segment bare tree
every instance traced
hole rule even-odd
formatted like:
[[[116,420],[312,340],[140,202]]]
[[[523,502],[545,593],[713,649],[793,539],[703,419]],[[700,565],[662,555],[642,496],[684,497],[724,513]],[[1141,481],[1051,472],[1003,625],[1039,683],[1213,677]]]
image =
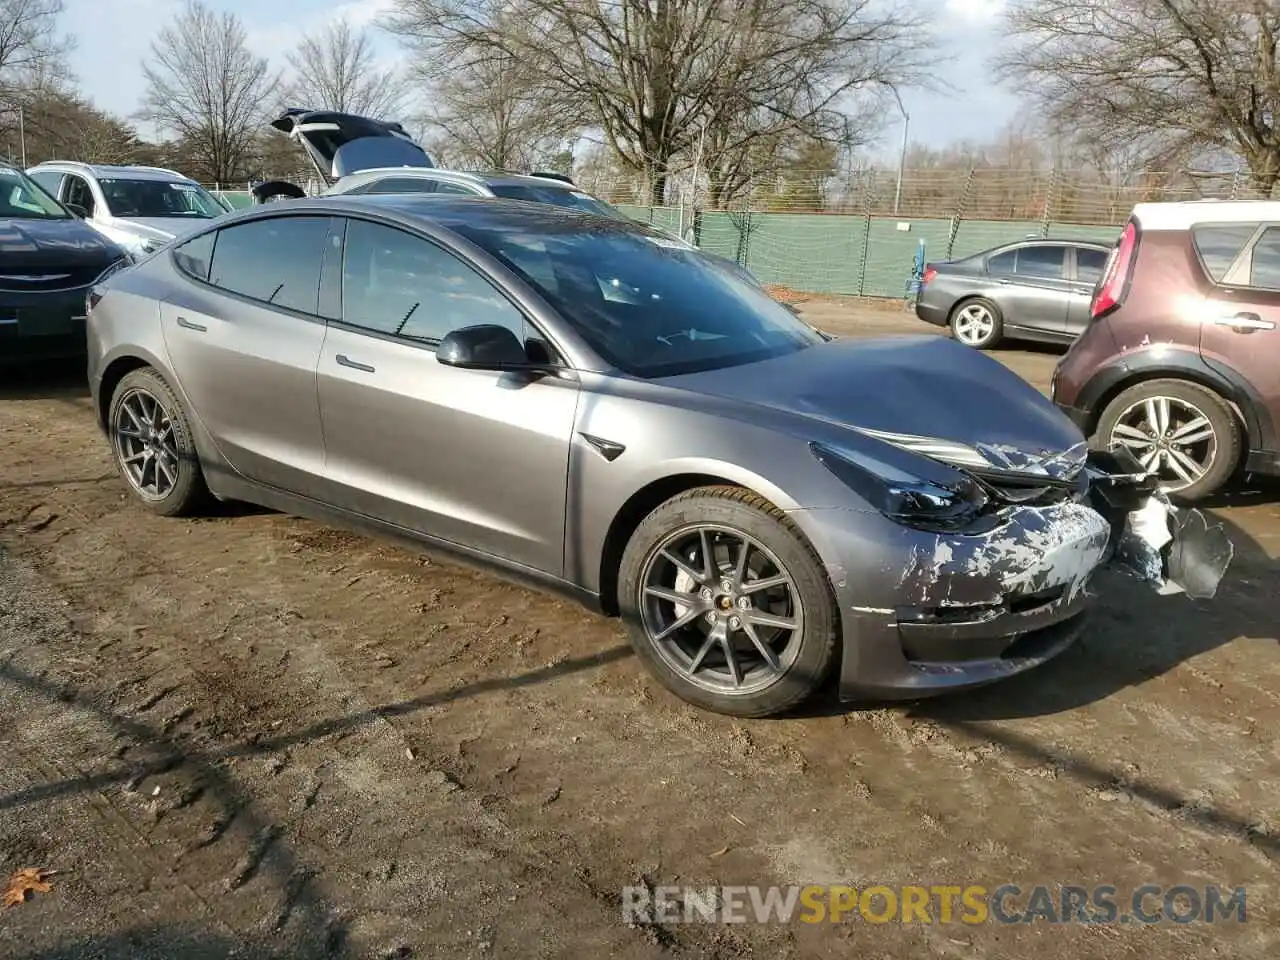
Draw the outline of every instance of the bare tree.
[[[912,81],[920,75],[929,43],[926,25],[915,16],[871,0],[399,0],[387,25],[419,53],[420,61],[449,70],[508,57],[531,71],[562,102],[584,112],[622,159],[649,178],[651,202],[663,202],[668,177],[694,149],[703,130],[733,130],[725,149],[745,150],[758,141],[789,132],[827,139],[845,128],[841,115],[851,98],[870,87]]]
[[[64,8],[62,0],[0,0],[0,95],[24,85],[30,75],[40,73],[62,60],[74,45],[72,40],[59,32],[59,20]]]
[[[396,70],[379,65],[367,30],[355,28],[345,18],[328,24],[317,33],[304,35],[298,47],[287,56],[295,76],[286,88],[287,95],[306,108],[323,109],[390,119],[403,107],[407,89],[404,79]]]
[[[198,0],[189,0],[185,8],[161,32],[151,47],[151,61],[144,65],[147,87],[142,115],[187,144],[199,175],[220,183],[237,179],[243,172],[263,118],[264,104],[279,84],[279,77],[270,71],[266,60],[249,52],[243,23],[232,13],[215,13]]]
[[[578,119],[571,108],[554,100],[554,95],[540,88],[537,75],[519,61],[507,55],[503,54],[476,61],[451,72],[432,86],[432,109],[424,118],[435,131],[441,157],[448,165],[484,167],[497,170],[540,167],[545,158],[561,149],[566,140],[572,139]]]
[[[1206,151],[1228,152],[1244,160],[1256,188],[1268,197],[1280,178],[1280,75],[1276,49],[1280,36],[1280,6],[1272,0],[1020,0],[1011,8],[1009,26],[1015,43],[999,64],[1002,74],[1031,89],[1051,118],[1111,147],[1134,149],[1165,163]]]

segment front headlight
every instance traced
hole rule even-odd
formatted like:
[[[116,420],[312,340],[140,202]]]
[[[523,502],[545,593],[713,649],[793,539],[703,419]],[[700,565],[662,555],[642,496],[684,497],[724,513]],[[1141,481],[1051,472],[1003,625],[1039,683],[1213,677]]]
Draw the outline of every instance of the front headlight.
[[[930,479],[914,476],[885,462],[838,451],[821,443],[811,442],[810,447],[815,456],[834,476],[887,517],[904,525],[936,532],[956,530],[970,525],[988,504],[989,499],[979,483],[967,476],[954,471],[954,479]]]
[[[110,264],[93,282],[90,286],[95,286],[103,282],[116,273],[132,265],[136,262],[134,256],[127,252],[124,256]]]

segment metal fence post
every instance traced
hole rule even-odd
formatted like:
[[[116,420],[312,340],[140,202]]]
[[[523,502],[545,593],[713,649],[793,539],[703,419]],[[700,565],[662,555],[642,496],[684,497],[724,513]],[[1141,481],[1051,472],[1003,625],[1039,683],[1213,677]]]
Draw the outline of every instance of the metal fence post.
[[[864,174],[865,182],[863,197],[864,216],[863,221],[864,230],[862,242],[858,283],[858,296],[863,296],[865,291],[869,256],[869,244],[872,221],[874,172],[868,169]]]
[[[1050,230],[1050,224],[1053,206],[1053,195],[1055,190],[1058,172],[1056,166],[1051,169],[1042,207],[1041,222],[1041,232],[1043,237],[1048,237]]]
[[[976,166],[971,165],[968,171],[959,201],[951,219],[949,227],[945,259],[950,260],[953,256],[954,245],[958,235],[958,230],[963,218],[964,214],[973,186],[976,174]]]

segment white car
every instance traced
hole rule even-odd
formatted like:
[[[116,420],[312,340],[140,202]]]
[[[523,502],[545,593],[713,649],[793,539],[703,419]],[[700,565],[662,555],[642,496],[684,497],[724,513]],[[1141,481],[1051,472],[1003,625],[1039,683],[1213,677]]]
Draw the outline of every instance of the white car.
[[[135,255],[149,254],[169,241],[227,212],[229,208],[193,180],[175,171],[149,166],[126,166],[91,164],[66,161],[47,161],[27,170],[28,175],[49,193],[101,233]]]

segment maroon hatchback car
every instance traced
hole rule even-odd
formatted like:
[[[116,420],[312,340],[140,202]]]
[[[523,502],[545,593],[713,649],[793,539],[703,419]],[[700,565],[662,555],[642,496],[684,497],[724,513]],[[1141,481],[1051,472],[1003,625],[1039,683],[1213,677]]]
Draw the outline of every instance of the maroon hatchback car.
[[[1112,252],[1091,300],[1091,324],[1056,366],[1051,395],[1098,448],[1128,447],[1148,470],[1157,471],[1165,491],[1189,502],[1218,491],[1238,470],[1262,474],[1280,473],[1280,202],[1199,201],[1137,205]]]

